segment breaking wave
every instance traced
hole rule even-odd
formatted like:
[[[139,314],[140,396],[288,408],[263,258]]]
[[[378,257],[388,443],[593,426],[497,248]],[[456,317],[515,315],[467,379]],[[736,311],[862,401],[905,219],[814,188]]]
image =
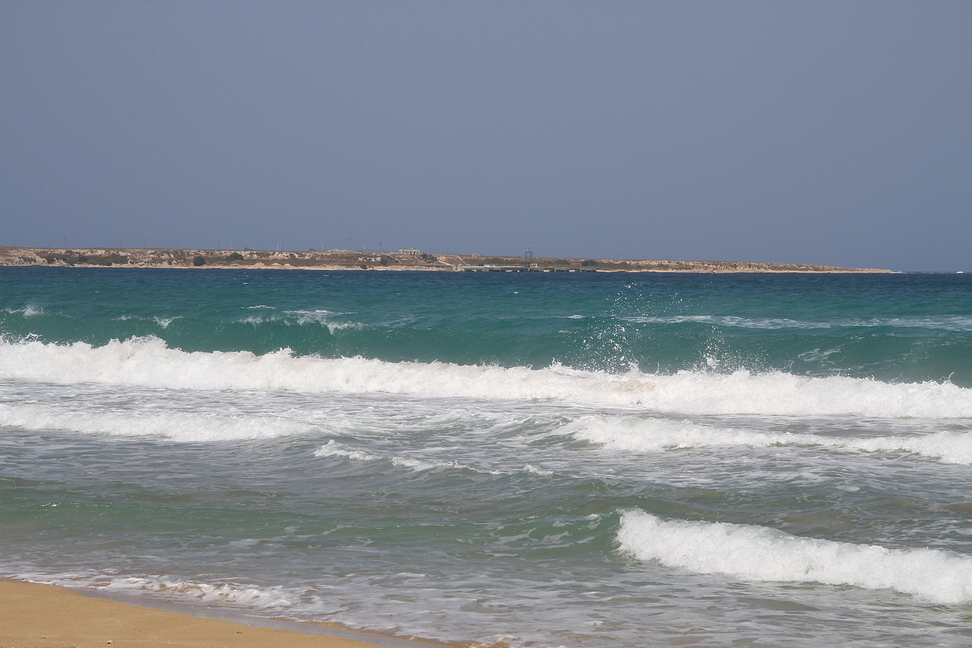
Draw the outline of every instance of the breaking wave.
[[[641,511],[633,510],[622,513],[618,539],[621,550],[643,561],[655,561],[667,567],[684,569],[698,573],[727,575],[750,581],[813,582],[831,585],[847,585],[869,589],[891,589],[936,603],[955,604],[972,602],[972,557],[934,549],[896,550],[874,545],[839,542],[795,536],[767,527],[707,522],[667,521]]]
[[[289,348],[261,355],[245,351],[190,352],[169,348],[162,340],[151,336],[93,346],[87,343],[55,344],[31,340],[16,342],[0,341],[0,378],[66,384],[87,382],[168,388],[289,390],[308,393],[389,393],[434,398],[458,397],[510,401],[550,400],[572,404],[635,408],[645,411],[699,415],[742,414],[776,416],[850,416],[941,419],[972,418],[972,390],[946,382],[893,383],[841,376],[809,377],[780,372],[754,373],[744,369],[727,374],[703,371],[683,371],[673,374],[647,374],[633,368],[625,373],[576,370],[556,364],[540,369],[445,363],[391,362],[359,357],[329,358],[293,355]]]
[[[155,412],[114,412],[30,404],[0,403],[0,426],[11,426],[33,431],[53,430],[122,436],[154,436],[184,442],[220,441],[279,437],[310,432],[317,428],[312,425],[269,415],[239,415],[191,413],[167,411]]]
[[[835,437],[816,434],[759,431],[750,429],[701,425],[689,421],[658,418],[640,418],[629,416],[584,416],[567,424],[561,429],[576,438],[598,444],[608,449],[627,451],[660,451],[669,449],[747,446],[752,448],[790,445],[828,448],[838,450],[873,452],[906,452],[939,459],[944,463],[972,464],[972,432],[943,431],[920,435],[885,436],[864,438],[856,437]]]

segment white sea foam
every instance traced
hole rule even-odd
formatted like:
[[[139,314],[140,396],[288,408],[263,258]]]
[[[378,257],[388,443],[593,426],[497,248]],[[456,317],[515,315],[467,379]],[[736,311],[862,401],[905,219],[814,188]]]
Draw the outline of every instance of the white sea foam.
[[[498,471],[484,470],[454,461],[430,461],[408,457],[377,454],[349,447],[332,439],[313,454],[317,457],[327,457],[338,456],[357,461],[364,461],[387,460],[393,465],[410,469],[418,472],[441,468],[468,470],[488,474],[504,474]]]
[[[964,332],[972,331],[972,317],[964,316],[943,316],[939,317],[922,317],[900,318],[892,318],[886,321],[880,320],[869,325],[876,326],[890,326],[908,328],[918,328],[933,329]]]
[[[935,330],[960,331],[972,331],[972,318],[965,316],[909,317],[834,320],[823,322],[796,320],[784,318],[752,318],[733,316],[692,315],[673,315],[669,316],[638,316],[626,318],[627,321],[639,323],[664,324],[696,323],[727,327],[771,330],[778,329],[805,329],[860,328],[919,328]]]
[[[660,418],[647,419],[624,416],[584,416],[567,424],[561,429],[576,438],[598,444],[610,449],[628,451],[657,451],[669,449],[732,446],[762,447],[786,444],[816,445],[833,440],[818,435],[804,434],[767,433],[739,428],[722,428],[695,424],[689,421]]]
[[[853,446],[861,450],[894,452],[899,451],[911,452],[925,456],[940,458],[943,463],[966,464],[972,464],[972,432],[957,432],[943,431],[921,436],[895,437],[884,437],[854,440]]]
[[[216,584],[165,577],[123,577],[92,573],[33,574],[21,571],[15,577],[27,581],[64,587],[90,589],[113,594],[159,594],[180,600],[188,599],[208,604],[231,604],[259,610],[284,609],[292,607],[298,597],[281,586],[261,587],[239,583],[226,583]]]
[[[134,577],[114,579],[101,589],[110,592],[146,591],[155,593],[175,595],[180,598],[189,598],[206,603],[229,603],[258,609],[287,608],[295,604],[295,599],[280,586],[265,588],[232,583],[214,584],[166,578],[155,579]]]
[[[316,310],[295,310],[263,315],[251,315],[240,320],[244,323],[256,325],[266,322],[280,322],[286,325],[296,325],[301,326],[314,325],[326,327],[331,334],[344,329],[363,328],[363,324],[356,322],[333,321],[333,317],[341,314],[322,309]],[[251,309],[264,308],[268,309],[271,307],[247,307]]]
[[[524,472],[540,476],[552,476],[556,474],[553,470],[546,469],[530,464],[525,464],[523,470]]]
[[[26,317],[32,317],[44,314],[45,313],[44,308],[30,304],[29,304],[21,308],[17,309],[7,308],[3,310],[9,314],[22,314]]]
[[[159,316],[155,316],[150,319],[155,322],[160,328],[165,329],[175,320],[181,318],[177,316],[167,318]],[[136,315],[124,314],[116,318],[120,321],[139,320],[143,320],[144,318]]]
[[[740,328],[763,329],[806,329],[831,328],[832,324],[827,322],[816,322],[804,321],[781,318],[746,318],[735,316],[689,315],[674,315],[672,316],[638,316],[625,318],[629,321],[640,323],[677,324],[688,322]]]
[[[372,461],[382,459],[380,455],[375,454],[360,450],[354,449],[331,439],[313,454],[317,457],[342,457],[354,460],[363,461]]]
[[[201,389],[273,389],[312,393],[388,393],[438,398],[460,397],[509,401],[549,400],[581,405],[602,405],[690,415],[744,414],[777,416],[824,416],[841,415],[890,418],[972,418],[972,390],[946,382],[892,383],[837,376],[818,378],[775,372],[756,374],[743,370],[728,374],[703,371],[682,371],[672,375],[646,374],[634,369],[624,374],[577,370],[557,365],[542,369],[441,363],[389,362],[358,357],[331,359],[309,356],[296,357],[287,349],[261,355],[245,352],[187,352],[170,348],[155,336],[113,342],[97,347],[80,342],[64,346],[31,340],[16,342],[0,341],[0,378],[65,384],[90,382],[153,387]]]
[[[727,447],[735,446],[764,447],[787,445],[826,447],[834,449],[873,452],[906,452],[939,459],[945,463],[972,464],[972,432],[958,432],[944,431],[923,435],[886,436],[865,438],[832,436],[783,432],[765,432],[751,429],[700,425],[691,421],[627,416],[585,416],[566,424],[561,430],[579,438],[613,450],[634,451],[657,451],[680,448]]]
[[[655,561],[667,567],[684,569],[698,573],[727,575],[750,581],[813,582],[834,585],[847,585],[870,589],[892,589],[936,603],[957,604],[972,601],[972,557],[934,549],[895,550],[875,545],[847,543],[794,536],[766,527],[721,523],[666,521],[641,511],[623,511],[618,536],[621,550],[645,561]]]
[[[211,415],[169,411],[156,413],[140,411],[124,412],[74,408],[47,405],[0,403],[0,425],[35,431],[55,430],[119,436],[157,436],[177,441],[189,442],[268,438],[305,433],[317,429],[309,424],[268,416],[215,414]]]
[[[165,329],[177,318],[175,317],[164,318],[156,316],[153,319],[161,328]]]
[[[286,315],[292,317],[296,317],[297,324],[302,325],[314,324],[324,326],[333,334],[335,331],[348,328],[359,328],[363,326],[359,323],[353,322],[334,322],[333,317],[335,313],[322,309],[316,310],[306,310],[286,311]]]

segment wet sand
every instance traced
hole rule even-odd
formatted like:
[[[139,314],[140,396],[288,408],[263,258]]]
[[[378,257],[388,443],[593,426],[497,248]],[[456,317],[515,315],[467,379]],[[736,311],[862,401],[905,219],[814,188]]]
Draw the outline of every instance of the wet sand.
[[[164,609],[135,605],[93,596],[86,596],[60,587],[0,580],[0,648],[90,648],[110,645],[114,648],[392,648],[400,646],[428,647],[433,644],[381,637],[372,638],[362,633],[363,641],[330,634],[306,634],[310,632],[333,633],[328,629],[308,624],[275,623],[271,620],[252,620],[261,625],[300,626],[304,633],[281,627],[265,627],[191,615]],[[355,635],[349,631],[334,630],[334,634]]]

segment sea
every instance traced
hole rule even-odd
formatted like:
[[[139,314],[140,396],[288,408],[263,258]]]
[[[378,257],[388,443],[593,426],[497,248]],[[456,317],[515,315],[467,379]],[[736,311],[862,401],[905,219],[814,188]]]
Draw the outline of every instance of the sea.
[[[684,646],[859,647],[969,646],[972,642],[972,274],[742,274],[425,272],[90,268],[0,268],[0,576],[143,601],[324,624],[464,645],[551,648]]]

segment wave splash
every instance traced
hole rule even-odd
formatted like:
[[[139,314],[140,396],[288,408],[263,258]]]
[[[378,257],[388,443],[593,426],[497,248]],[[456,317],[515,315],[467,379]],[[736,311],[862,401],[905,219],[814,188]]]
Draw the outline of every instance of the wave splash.
[[[623,374],[578,370],[556,364],[540,369],[444,363],[392,362],[358,357],[330,358],[294,355],[288,348],[262,355],[245,351],[188,352],[168,347],[163,340],[150,336],[96,346],[87,343],[55,344],[31,340],[15,342],[0,341],[0,378],[61,384],[96,383],[183,389],[287,390],[306,393],[387,393],[432,398],[467,398],[509,401],[554,401],[575,405],[606,406],[691,415],[858,416],[885,418],[972,418],[972,390],[946,382],[894,383],[838,376],[810,377],[779,372],[753,373],[745,369],[726,374],[703,371],[681,371],[672,375],[646,374],[634,368]]]
[[[622,513],[621,524],[617,537],[622,551],[644,561],[654,561],[671,568],[679,568],[703,574],[722,574],[752,581],[813,582],[831,585],[848,585],[869,589],[891,589],[935,603],[956,604],[972,602],[972,558],[936,549],[894,550],[879,546],[830,541],[790,535],[771,528],[723,523],[666,521],[642,511],[630,510]]]

